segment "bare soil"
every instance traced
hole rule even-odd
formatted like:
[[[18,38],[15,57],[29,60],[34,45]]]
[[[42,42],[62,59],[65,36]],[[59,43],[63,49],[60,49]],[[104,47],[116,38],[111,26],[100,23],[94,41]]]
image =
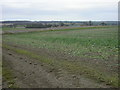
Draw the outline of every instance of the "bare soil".
[[[18,54],[13,51],[12,50],[3,48],[3,62],[7,62],[7,67],[9,67],[11,69],[14,76],[13,80],[15,81],[15,85],[20,88],[101,88],[99,87],[105,88],[110,87],[110,86],[103,83],[99,83],[89,78],[87,78],[82,75],[77,75],[71,74],[66,71],[62,69],[59,69],[57,70],[52,67],[50,68],[45,64],[41,63],[37,60],[31,58],[24,55],[22,55]],[[53,57],[57,59],[55,60],[59,60],[62,58],[57,56],[56,55],[58,54],[51,55],[48,50],[39,49],[39,54],[44,55],[46,56],[46,52],[48,57],[49,55],[49,58]],[[3,88],[8,88],[7,82],[4,79],[3,82]],[[70,60],[70,58],[69,56],[65,56],[66,58]],[[62,56],[66,54],[62,54],[58,56]],[[72,57],[71,61],[73,59]],[[4,65],[3,66],[4,68]]]

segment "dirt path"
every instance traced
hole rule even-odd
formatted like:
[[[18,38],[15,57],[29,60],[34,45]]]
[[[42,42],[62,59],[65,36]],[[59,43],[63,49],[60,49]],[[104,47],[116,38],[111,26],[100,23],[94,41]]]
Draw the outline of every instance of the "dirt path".
[[[48,68],[47,65],[44,64],[39,62],[38,60],[33,59],[26,56],[21,55],[14,52],[9,49],[3,49],[3,62],[7,62],[7,66],[11,69],[14,76],[15,85],[17,85],[17,87],[24,88],[74,88],[78,87],[83,88],[88,88],[86,87],[92,88],[97,87],[95,88],[104,87],[109,87],[109,86],[95,82],[96,81],[87,78],[80,75],[78,76],[71,74],[70,74],[64,70],[60,69],[59,68],[56,72],[54,68]],[[9,87],[6,85],[6,81],[3,80],[3,88]]]
[[[47,87],[45,88],[50,87],[58,87],[59,85],[59,83],[61,86],[62,82],[61,85],[60,82],[58,82],[58,80],[54,77],[56,76],[52,75],[44,70],[42,67],[42,64],[39,63],[34,60],[30,59],[26,57],[24,57],[20,55],[18,55],[12,52],[4,50],[3,54],[5,53],[5,55],[3,55],[4,59],[5,61],[9,62],[10,65],[9,65],[11,69],[13,69],[15,77],[16,80],[14,81],[17,82],[18,86],[18,87],[25,88],[32,88],[39,87],[37,88],[41,87],[39,88]],[[4,82],[2,83],[4,84]],[[4,87],[4,85],[2,86]]]

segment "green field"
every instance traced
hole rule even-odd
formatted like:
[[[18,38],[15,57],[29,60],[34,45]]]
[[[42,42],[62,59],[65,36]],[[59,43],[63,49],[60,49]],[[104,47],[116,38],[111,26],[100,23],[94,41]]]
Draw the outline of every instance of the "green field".
[[[117,58],[118,48],[118,35],[117,27],[115,28],[114,26],[114,28],[96,29],[75,30],[69,31],[57,31],[39,32],[27,33],[12,35],[4,35],[3,37],[3,41],[11,42],[22,45],[27,45],[32,47],[41,48],[48,48],[54,50],[59,50],[59,51],[67,53],[72,55],[84,57],[98,58],[103,59],[107,59],[111,56],[115,56],[113,57]],[[91,55],[86,55],[89,53]],[[94,54],[98,54],[99,55],[94,55]]]
[[[59,53],[63,53],[74,57],[81,58],[89,60],[89,59],[92,60],[92,59],[97,61],[106,63],[106,67],[113,67],[113,68],[118,66],[118,62],[117,64],[118,58],[118,31],[117,27],[96,28],[88,28],[88,27],[85,29],[76,29],[64,30],[56,31],[58,30],[53,31],[39,32],[33,32],[17,34],[7,34],[3,35],[3,43],[7,45],[11,44],[14,45],[23,46],[35,49],[45,49],[50,50],[51,54],[53,52]],[[66,68],[71,69],[72,73],[73,72],[79,71],[76,73],[81,72],[82,72],[82,68],[83,70],[83,74],[85,70],[88,74],[87,76],[85,72],[85,74],[86,76],[97,79],[99,82],[98,78],[102,78],[105,82],[110,84],[113,86],[117,86],[118,82],[117,81],[117,70],[113,71],[108,70],[108,72],[104,70],[104,66],[102,65],[94,65],[92,64],[95,62],[91,61],[89,61],[93,63],[88,63],[83,61],[82,62],[78,61],[78,66],[77,67],[82,64],[79,64],[80,63],[84,63],[83,67],[81,65],[79,69],[75,67],[76,63],[72,63],[68,61],[66,61],[60,62],[56,60],[62,67]],[[17,51],[19,53],[23,52],[24,54],[29,55],[30,55],[34,58],[40,58],[32,54],[30,54],[26,52],[24,53],[24,51],[19,52]],[[68,62],[71,67],[69,68],[64,66],[67,66]],[[103,70],[102,75],[98,72]],[[87,65],[86,68],[83,68],[86,64]],[[12,50],[16,51],[15,49]],[[50,61],[51,60],[47,61],[50,62]],[[53,62],[52,65],[54,64]]]

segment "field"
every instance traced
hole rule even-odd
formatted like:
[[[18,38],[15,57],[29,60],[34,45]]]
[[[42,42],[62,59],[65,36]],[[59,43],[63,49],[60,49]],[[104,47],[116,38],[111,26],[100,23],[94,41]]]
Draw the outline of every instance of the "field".
[[[105,87],[105,88],[110,87],[118,87],[118,31],[117,27],[107,26],[109,27],[91,27],[75,28],[55,30],[40,31],[34,32],[34,30],[31,32],[26,32],[10,34],[8,33],[3,35],[3,87],[8,87],[12,88],[16,87],[23,88],[37,88],[46,87],[61,88],[72,87],[77,88],[75,87],[86,88],[90,87],[94,88]],[[8,29],[4,31],[7,31],[11,29]]]

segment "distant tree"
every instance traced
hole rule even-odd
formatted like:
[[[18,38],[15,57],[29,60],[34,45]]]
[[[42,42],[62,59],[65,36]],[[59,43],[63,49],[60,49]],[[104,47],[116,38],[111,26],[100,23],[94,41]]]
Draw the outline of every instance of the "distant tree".
[[[75,25],[76,24],[72,22],[71,25]]]
[[[64,23],[62,22],[59,23],[60,26],[64,26]]]
[[[108,24],[104,23],[106,22],[102,22],[100,25],[104,26]]]
[[[6,27],[14,28],[13,27],[15,26],[11,25],[7,25]]]
[[[48,28],[53,26],[50,24],[46,24],[38,23],[34,23],[32,24],[26,25],[26,28]]]
[[[54,24],[53,23],[52,27],[58,27],[60,25]]]
[[[88,24],[90,26],[94,25],[93,24],[92,21],[89,21]]]
[[[18,26],[15,24],[13,24],[13,28],[16,28]]]

